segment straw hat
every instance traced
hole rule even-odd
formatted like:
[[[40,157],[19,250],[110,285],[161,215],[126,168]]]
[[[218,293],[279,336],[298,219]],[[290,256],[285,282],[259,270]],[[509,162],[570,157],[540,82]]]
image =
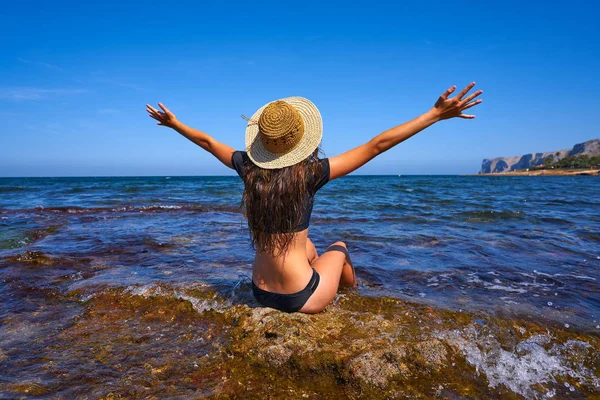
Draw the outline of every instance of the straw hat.
[[[306,98],[298,97],[288,97],[268,103],[259,109],[248,121],[245,140],[247,154],[254,164],[264,169],[277,169],[293,165],[303,160],[313,153],[321,141],[322,135],[322,119],[319,111],[315,105]]]

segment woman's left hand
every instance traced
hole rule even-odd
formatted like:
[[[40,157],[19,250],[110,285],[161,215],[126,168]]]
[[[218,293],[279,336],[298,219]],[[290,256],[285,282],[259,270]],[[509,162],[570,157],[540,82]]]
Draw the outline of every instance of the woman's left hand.
[[[470,95],[464,98],[471,89],[475,86],[475,81],[468,85],[458,94],[452,98],[447,98],[456,90],[456,86],[451,87],[439,97],[432,110],[436,115],[439,120],[447,119],[455,117],[470,119],[475,118],[476,115],[464,114],[464,111],[483,102],[480,100],[472,101],[484,91],[481,90],[477,91]]]
[[[159,125],[173,128],[178,121],[175,115],[170,111],[161,103],[159,101],[158,105],[164,112],[159,111],[154,108],[148,104],[146,104],[147,108],[147,113],[148,111],[150,117],[158,121],[156,125]]]

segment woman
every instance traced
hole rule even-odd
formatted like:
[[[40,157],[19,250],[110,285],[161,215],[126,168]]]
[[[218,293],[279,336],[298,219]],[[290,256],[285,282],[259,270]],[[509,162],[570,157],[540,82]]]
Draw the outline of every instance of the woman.
[[[448,97],[456,90],[454,85],[441,95],[431,110],[412,120],[383,132],[366,143],[338,156],[322,159],[317,158],[319,144],[322,136],[322,121],[318,109],[306,98],[292,97],[274,101],[262,107],[248,120],[246,131],[246,152],[237,151],[206,134],[183,124],[162,104],[158,104],[162,112],[147,104],[148,115],[158,121],[158,125],[170,127],[212,154],[225,165],[236,170],[244,182],[243,202],[245,206],[253,245],[256,250],[253,266],[252,283],[254,296],[263,305],[288,312],[316,313],[324,309],[334,298],[339,286],[357,287],[356,276],[345,244],[341,241],[333,244],[320,257],[308,236],[308,227],[315,194],[327,182],[351,173],[372,159],[438,121],[455,117],[470,119],[476,116],[462,113],[482,101],[475,99],[482,91],[466,95],[475,86],[474,81],[453,98]]]

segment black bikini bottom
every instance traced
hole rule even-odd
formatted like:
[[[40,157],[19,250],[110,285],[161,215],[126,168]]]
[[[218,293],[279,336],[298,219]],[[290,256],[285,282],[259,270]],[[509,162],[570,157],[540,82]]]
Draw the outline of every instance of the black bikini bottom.
[[[256,300],[264,306],[280,310],[288,313],[295,312],[301,309],[316,289],[320,281],[320,277],[316,270],[313,267],[313,274],[307,286],[302,290],[296,293],[286,294],[274,293],[260,289],[252,280],[252,289]]]

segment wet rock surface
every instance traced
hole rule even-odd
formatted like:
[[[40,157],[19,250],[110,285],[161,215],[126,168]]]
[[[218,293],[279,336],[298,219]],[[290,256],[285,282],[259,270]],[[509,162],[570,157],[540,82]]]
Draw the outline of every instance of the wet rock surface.
[[[369,297],[352,290],[342,291],[325,311],[316,315],[290,314],[262,307],[252,298],[249,279],[241,279],[233,285],[226,282],[196,283],[161,282],[131,286],[79,285],[72,279],[57,280],[53,274],[46,276],[55,286],[44,291],[31,285],[36,276],[25,274],[18,280],[4,282],[19,289],[19,297],[11,297],[13,311],[0,313],[0,398],[76,397],[103,398],[336,398],[398,399],[409,398],[499,399],[592,398],[600,395],[600,339],[595,331],[582,331],[555,324],[516,318],[446,310],[386,297]],[[72,273],[73,260],[48,257],[41,253],[27,252],[6,260],[5,268],[25,268],[27,272],[55,266],[61,274]]]
[[[572,388],[582,396],[599,393],[598,339],[588,336],[577,351],[562,351],[574,343],[567,332],[556,332],[549,336],[544,327],[523,321],[507,321],[434,309],[392,299],[370,298],[350,294],[319,315],[286,314],[263,308],[238,310],[239,324],[231,331],[232,339],[225,348],[226,353],[248,362],[250,370],[264,370],[264,377],[275,386],[281,377],[296,379],[296,389],[318,399],[324,392],[311,389],[311,385],[328,388],[341,396],[351,398],[429,398],[437,396],[456,398],[542,398],[560,394],[573,396]],[[536,344],[540,337],[544,337],[544,343]]]

